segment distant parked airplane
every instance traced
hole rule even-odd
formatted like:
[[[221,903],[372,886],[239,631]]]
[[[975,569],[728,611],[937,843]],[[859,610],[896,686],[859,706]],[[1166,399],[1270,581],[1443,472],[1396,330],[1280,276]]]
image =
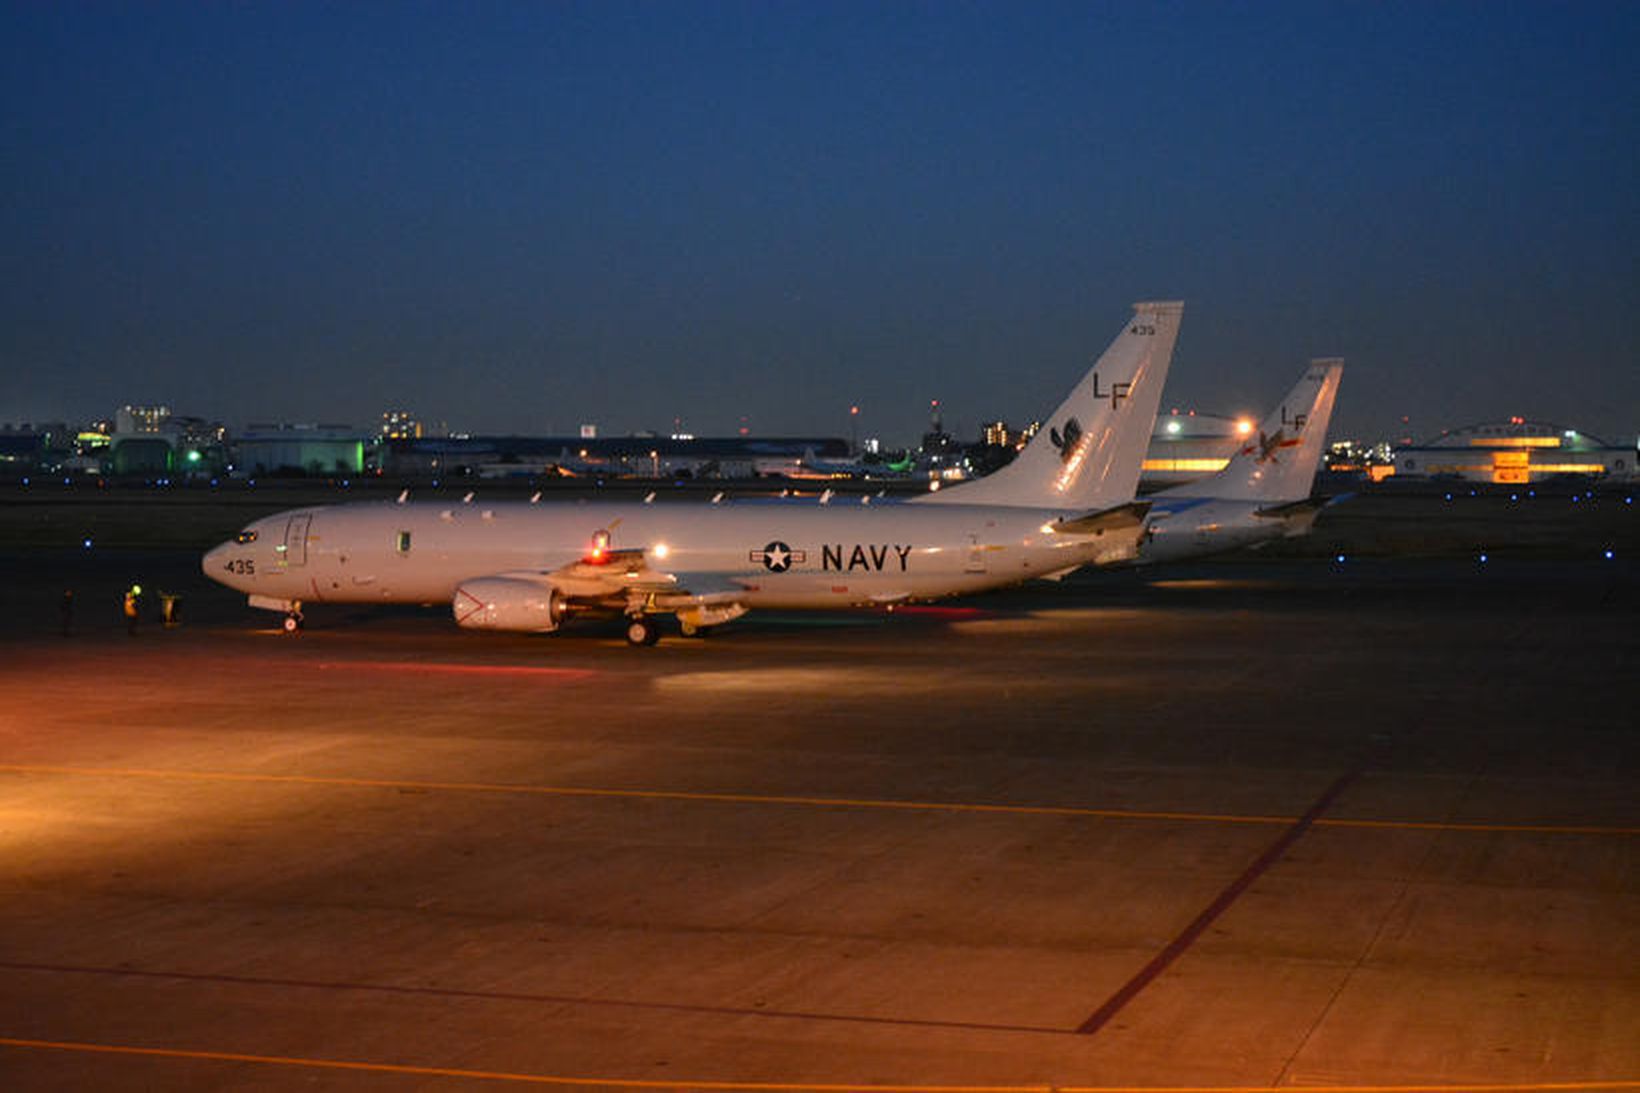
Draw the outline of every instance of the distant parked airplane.
[[[1146,534],[1135,565],[1179,560],[1307,533],[1322,505],[1310,499],[1343,369],[1342,359],[1314,360],[1293,389],[1260,425],[1256,440],[1251,439],[1236,452],[1223,470],[1212,476],[1152,494]]]

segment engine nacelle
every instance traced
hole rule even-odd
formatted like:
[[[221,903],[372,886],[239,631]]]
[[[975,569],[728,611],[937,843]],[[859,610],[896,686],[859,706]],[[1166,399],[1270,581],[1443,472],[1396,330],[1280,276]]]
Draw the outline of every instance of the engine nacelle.
[[[458,587],[453,597],[452,608],[455,620],[461,627],[488,630],[530,632],[549,632],[557,629],[563,620],[566,604],[562,592],[550,583],[506,577],[488,577],[467,581]]]

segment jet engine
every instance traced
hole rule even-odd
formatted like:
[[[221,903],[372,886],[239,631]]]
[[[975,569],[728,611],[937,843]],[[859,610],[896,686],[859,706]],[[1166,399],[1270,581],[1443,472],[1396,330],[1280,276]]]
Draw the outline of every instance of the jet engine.
[[[534,632],[551,632],[559,627],[565,615],[566,602],[562,592],[550,582],[499,576],[470,580],[457,587],[452,604],[454,618],[461,627],[488,630]]]

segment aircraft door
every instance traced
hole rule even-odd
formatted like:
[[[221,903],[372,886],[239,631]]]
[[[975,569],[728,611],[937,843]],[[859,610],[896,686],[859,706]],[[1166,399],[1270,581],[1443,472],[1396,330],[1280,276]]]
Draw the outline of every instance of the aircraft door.
[[[302,566],[306,564],[308,533],[312,517],[310,512],[292,516],[288,522],[285,534],[283,556],[287,566]]]
[[[986,553],[985,549],[980,543],[977,535],[969,534],[970,543],[964,568],[965,573],[983,573],[987,571]]]

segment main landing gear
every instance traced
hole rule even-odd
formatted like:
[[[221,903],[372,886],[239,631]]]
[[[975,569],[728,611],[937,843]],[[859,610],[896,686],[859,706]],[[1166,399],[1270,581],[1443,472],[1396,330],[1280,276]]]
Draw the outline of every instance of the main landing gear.
[[[629,619],[626,631],[626,638],[629,644],[636,646],[653,646],[660,638],[660,629],[653,617],[646,616],[634,616]]]
[[[293,635],[304,628],[304,617],[298,605],[293,607],[285,616],[282,622],[282,627],[285,633]]]

